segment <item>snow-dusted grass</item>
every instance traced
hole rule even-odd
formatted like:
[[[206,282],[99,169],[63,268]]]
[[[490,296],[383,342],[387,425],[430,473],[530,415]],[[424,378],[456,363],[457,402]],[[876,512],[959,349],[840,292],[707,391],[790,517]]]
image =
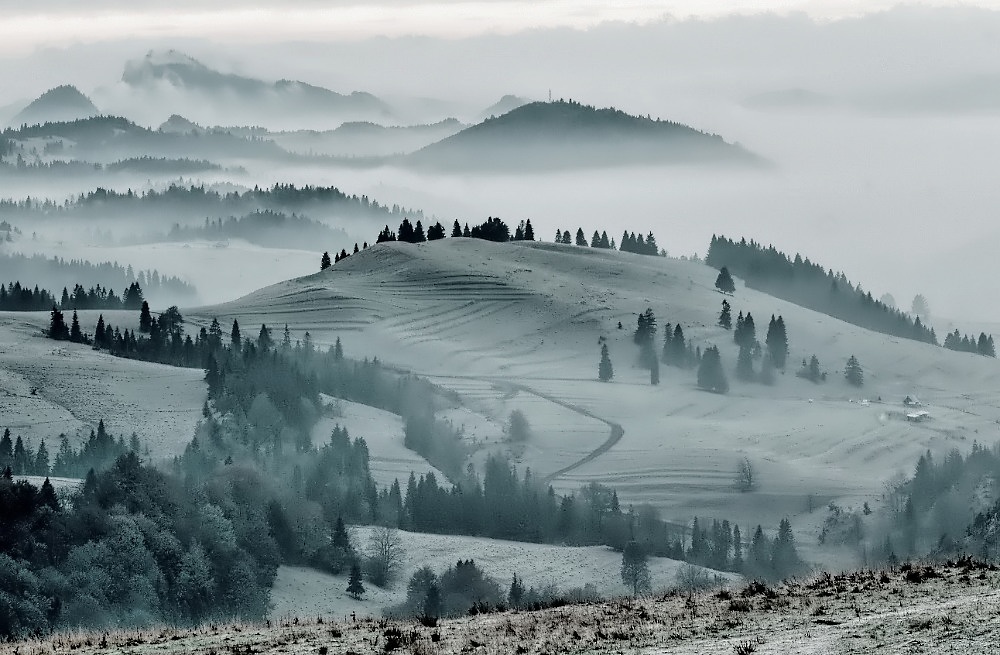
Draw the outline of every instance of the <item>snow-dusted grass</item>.
[[[155,459],[180,454],[193,435],[206,395],[203,371],[116,358],[85,345],[50,340],[42,334],[49,321],[49,313],[0,313],[0,429],[9,428],[14,435],[22,435],[34,449],[43,438],[52,457],[58,448],[59,435],[64,432],[76,447],[103,418],[111,435],[129,437],[133,431]],[[104,312],[105,318],[115,326],[130,327],[138,318],[134,312]],[[99,312],[80,312],[80,321],[85,331],[92,332]]]
[[[516,542],[475,537],[440,535],[399,531],[405,552],[405,559],[398,579],[391,589],[383,590],[365,582],[368,593],[362,601],[355,601],[346,594],[347,576],[334,576],[303,568],[281,567],[272,592],[272,618],[303,617],[378,614],[381,608],[403,602],[406,597],[406,583],[416,570],[426,565],[439,574],[459,560],[474,559],[479,567],[506,589],[515,573],[529,586],[538,589],[549,587],[564,591],[589,585],[602,597],[628,593],[620,578],[621,555],[606,547],[574,547]],[[681,562],[664,558],[649,558],[649,565],[653,590],[660,590],[674,586]],[[368,544],[372,528],[359,526],[352,529],[353,544],[362,551]],[[728,579],[738,577],[731,574],[718,574]]]
[[[737,351],[730,332],[715,326],[722,297],[714,288],[715,271],[699,263],[540,243],[496,244],[463,238],[423,244],[383,244],[351,257],[324,272],[263,289],[237,301],[197,311],[204,316],[239,317],[241,324],[289,325],[297,338],[307,329],[321,345],[342,337],[348,356],[370,356],[425,375],[461,394],[466,409],[483,417],[469,425],[492,426],[480,439],[500,451],[509,449],[498,430],[513,407],[522,409],[537,433],[520,460],[535,471],[555,470],[611,436],[598,421],[567,411],[566,404],[584,408],[598,418],[622,425],[625,435],[609,451],[553,481],[563,491],[594,479],[618,486],[623,503],[652,502],[669,518],[687,520],[696,513],[773,524],[782,516],[804,513],[811,495],[818,507],[832,498],[852,504],[881,497],[883,482],[899,472],[909,472],[919,455],[928,449],[939,455],[952,448],[968,449],[974,440],[989,443],[1000,438],[1000,366],[997,361],[870,332],[743,287],[741,282],[730,300],[734,313],[752,311],[762,341],[770,314],[783,315],[791,344],[788,368],[773,387],[737,382],[733,374]],[[733,387],[726,397],[697,391],[694,372],[663,367],[661,385],[650,387],[648,372],[636,367],[637,349],[631,338],[638,312],[652,306],[661,324],[681,322],[687,338],[702,347],[718,344]],[[759,490],[743,495],[732,490],[733,470],[741,456],[749,457],[759,474]],[[913,393],[929,404],[932,420],[919,424],[902,421],[900,400]],[[801,360],[816,352],[830,380],[817,386],[793,375]],[[595,381],[601,336],[607,341],[616,371],[613,383]],[[865,369],[865,388],[847,386],[841,373],[845,360],[854,353]]]
[[[323,396],[324,403],[331,407],[333,416],[324,416],[318,422],[313,431],[314,442],[318,447],[329,440],[332,430],[338,425],[347,429],[351,439],[363,438],[367,444],[370,455],[369,465],[373,480],[380,486],[388,486],[397,479],[404,491],[411,471],[419,477],[433,471],[438,479],[443,482],[446,477],[415,452],[405,447],[402,417],[389,412],[354,402]]]
[[[399,639],[392,651],[437,655],[465,653],[619,653],[697,655],[730,655],[734,653],[817,655],[840,652],[844,655],[934,653],[993,654],[999,638],[1000,573],[945,565],[926,578],[926,569],[865,572],[820,578],[768,588],[731,587],[728,594],[705,592],[619,600],[530,612],[506,612],[440,621],[436,628],[426,628],[414,622],[341,617],[303,617],[260,625],[213,625],[195,629],[158,628],[95,634],[56,635],[42,640],[0,645],[0,654],[35,655],[56,652],[124,654],[250,652],[265,654],[329,652],[386,653],[390,636]]]

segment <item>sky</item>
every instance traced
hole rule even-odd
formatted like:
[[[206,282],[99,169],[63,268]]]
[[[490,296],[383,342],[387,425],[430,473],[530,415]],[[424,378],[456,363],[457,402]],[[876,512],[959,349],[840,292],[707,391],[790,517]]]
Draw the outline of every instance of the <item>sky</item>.
[[[628,172],[510,179],[424,178],[380,169],[350,172],[262,170],[252,184],[294,181],[330,185],[449,218],[498,215],[511,222],[530,217],[542,234],[579,224],[589,233],[613,219],[645,232],[652,229],[671,254],[702,253],[713,232],[744,235],[843,270],[878,295],[889,290],[903,303],[921,291],[942,315],[1000,322],[1000,307],[982,300],[995,295],[994,245],[1000,237],[995,212],[1000,196],[994,177],[1000,127],[1000,0],[940,9],[941,1],[883,11],[890,2],[761,1],[752,3],[565,0],[419,3],[387,0],[381,6],[297,0],[249,9],[245,3],[178,0],[169,6],[95,0],[78,16],[75,2],[14,3],[0,0],[0,120],[57,84],[76,84],[101,109],[155,128],[174,111],[207,125],[229,124],[230,116],[214,114],[211,103],[186,100],[180,107],[145,96],[121,81],[123,67],[154,49],[177,49],[216,69],[266,80],[297,79],[341,92],[364,91],[420,114],[410,121],[430,122],[453,116],[470,122],[505,93],[532,99],[563,98],[678,121],[740,143],[775,164],[769,175],[748,177]],[[796,104],[802,90],[813,101]],[[699,20],[679,20],[695,11]]]
[[[189,38],[212,38],[215,42],[342,40],[413,35],[455,38],[491,33],[507,34],[530,29],[564,27],[583,29],[608,21],[642,23],[662,20],[707,19],[739,14],[800,12],[818,20],[832,20],[885,10],[900,4],[894,0],[689,0],[491,0],[439,0],[433,3],[416,0],[383,0],[374,2],[301,0],[258,0],[253,2],[180,0],[170,3],[117,0],[96,0],[84,3],[67,0],[43,0],[27,3],[17,0],[1,0],[0,25],[5,38],[0,39],[0,57],[22,55],[35,49],[76,43],[89,44],[128,39],[184,37]],[[906,5],[1000,7],[1000,0],[957,2],[953,0],[912,0]]]

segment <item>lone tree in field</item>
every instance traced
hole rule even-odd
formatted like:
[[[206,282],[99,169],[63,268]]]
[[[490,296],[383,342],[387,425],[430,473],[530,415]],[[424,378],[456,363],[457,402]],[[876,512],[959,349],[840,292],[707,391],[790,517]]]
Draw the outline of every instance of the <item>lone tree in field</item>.
[[[731,306],[725,298],[722,302],[722,309],[719,316],[718,323],[719,326],[727,330],[732,329],[732,325]]]
[[[860,387],[864,384],[863,370],[859,362],[853,354],[848,360],[845,370],[845,377],[848,382],[854,386]]]
[[[525,415],[521,410],[515,409],[510,414],[507,426],[507,430],[508,438],[513,442],[523,442],[529,440],[531,433],[530,425]]]
[[[725,293],[732,294],[735,290],[735,285],[731,275],[730,274],[727,267],[723,266],[720,271],[715,283],[716,288]]]
[[[383,588],[390,587],[403,563],[405,552],[402,541],[395,529],[387,527],[377,527],[372,531],[366,555],[368,578],[373,584]]]
[[[603,382],[609,382],[613,377],[613,367],[609,356],[607,344],[602,344],[601,357],[599,365],[599,379]]]
[[[697,384],[699,388],[717,393],[724,393],[728,392],[729,386],[724,373],[718,348],[714,345],[706,348],[702,356],[697,375]]]
[[[736,472],[735,485],[738,490],[743,493],[753,491],[757,485],[756,472],[748,457],[744,457],[738,464]]]
[[[621,569],[621,576],[623,583],[633,591],[633,595],[637,596],[640,592],[647,592],[651,590],[650,574],[648,566],[646,553],[640,544],[634,540],[630,540],[626,545],[623,551]]]
[[[349,583],[346,591],[356,600],[360,600],[365,593],[364,587],[362,583],[362,579],[361,570],[359,564],[355,561],[351,567],[349,578]]]
[[[328,251],[325,251],[321,258],[321,271],[325,270],[332,265],[331,259]]]

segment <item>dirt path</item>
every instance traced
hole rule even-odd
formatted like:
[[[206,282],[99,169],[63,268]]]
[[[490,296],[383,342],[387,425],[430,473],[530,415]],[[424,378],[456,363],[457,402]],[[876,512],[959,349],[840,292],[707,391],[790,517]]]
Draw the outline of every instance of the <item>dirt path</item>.
[[[438,378],[451,379],[474,380],[508,388],[534,395],[547,401],[589,418],[606,424],[610,430],[609,437],[602,444],[582,458],[548,475],[542,479],[542,483],[547,486],[559,477],[584,465],[596,459],[608,451],[620,441],[624,434],[624,429],[620,424],[599,416],[584,408],[566,401],[547,393],[539,391],[527,385],[518,382],[514,382],[506,378],[489,376],[459,376],[451,375]],[[434,376],[423,376],[432,380]]]

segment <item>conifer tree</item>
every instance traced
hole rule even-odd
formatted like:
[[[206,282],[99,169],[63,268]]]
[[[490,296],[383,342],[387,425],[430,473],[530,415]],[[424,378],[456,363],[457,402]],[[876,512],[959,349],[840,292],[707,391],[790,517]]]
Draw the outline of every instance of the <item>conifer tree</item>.
[[[718,348],[715,346],[710,346],[703,351],[697,377],[697,384],[699,388],[716,393],[726,393],[730,389],[724,373]]]
[[[525,591],[523,583],[517,576],[515,572],[508,593],[508,603],[511,608],[520,608]]]
[[[31,460],[25,447],[22,437],[18,435],[15,442],[11,466],[14,475],[25,475],[29,473],[29,468]]]
[[[351,566],[348,586],[346,590],[355,600],[360,600],[365,593],[365,589],[362,583],[361,569],[357,561],[354,561]]]
[[[566,245],[570,245],[571,243],[571,236],[569,231],[565,230],[562,235],[562,244]]]
[[[524,240],[529,241],[534,241],[535,237],[532,225],[530,219],[527,219],[525,224],[524,235]]]
[[[782,317],[775,318],[772,314],[765,342],[772,362],[776,368],[784,369],[788,353],[788,349],[787,336],[785,332],[785,325]]]
[[[590,243],[590,247],[595,248],[600,248],[600,236],[599,231],[595,230]]]
[[[738,525],[733,525],[733,536],[732,543],[733,547],[732,568],[735,571],[741,571],[744,565],[743,556],[743,549],[741,533]]]
[[[722,307],[718,321],[719,326],[727,330],[733,329],[732,328],[731,306],[725,298],[722,302]]]
[[[716,288],[724,293],[731,294],[735,292],[735,284],[726,266],[723,266],[718,275],[715,284]]]
[[[690,365],[687,357],[688,349],[683,330],[679,322],[675,327],[673,335],[671,339],[671,348],[672,354],[670,363],[674,366],[682,368],[686,368]]]
[[[602,344],[601,357],[599,364],[599,379],[603,382],[609,382],[613,377],[613,367],[609,356],[607,344]]]
[[[660,380],[659,362],[654,353],[653,356],[648,360],[650,365],[650,384],[655,386],[659,384]]]
[[[736,368],[736,374],[737,378],[743,381],[751,381],[755,378],[755,373],[753,369],[753,362],[750,348],[745,345],[740,345]]]
[[[103,347],[107,345],[107,340],[105,334],[105,323],[103,318],[103,314],[100,314],[97,325],[95,329],[94,344],[99,347]]]
[[[562,231],[558,228],[555,236],[554,243],[559,244],[563,243],[562,242]]]
[[[582,228],[578,228],[575,239],[575,245],[580,246],[587,246],[588,244],[584,233]]]
[[[446,235],[445,227],[438,221],[427,229],[427,240],[430,241],[445,239]]]
[[[230,346],[233,352],[240,352],[242,345],[242,341],[240,329],[237,319],[234,319],[232,326],[231,335]]]
[[[139,325],[140,332],[148,334],[151,330],[152,318],[148,302],[143,299],[140,312]]]
[[[77,343],[82,343],[84,339],[81,330],[77,313],[78,312],[74,309],[71,322],[70,335],[70,341]]]
[[[339,337],[337,337],[335,342],[334,351],[334,359],[337,361],[341,361],[344,357],[344,352],[343,347],[341,341]]]
[[[65,322],[63,313],[54,306],[52,307],[50,320],[49,335],[50,339],[65,340],[69,339],[69,329]]]
[[[32,474],[38,476],[48,476],[50,471],[50,465],[49,454],[46,446],[44,440],[42,440],[34,457],[33,469]]]
[[[13,442],[11,438],[11,434],[9,428],[5,428],[2,438],[0,438],[0,471],[13,463]]]
[[[321,258],[321,265],[320,269],[321,271],[325,270],[331,266],[331,259],[328,251],[324,251],[324,252]]]
[[[273,342],[270,331],[265,324],[262,324],[258,335],[257,344],[258,348],[262,353],[266,353],[273,345]]]
[[[602,231],[600,247],[604,249],[614,249],[613,243],[609,241],[606,231]]]
[[[853,354],[848,360],[845,370],[845,378],[851,385],[859,387],[863,386],[864,379],[862,367],[856,357]]]
[[[456,219],[454,222],[452,230],[451,237],[456,238],[463,236],[461,227],[459,221]]]

